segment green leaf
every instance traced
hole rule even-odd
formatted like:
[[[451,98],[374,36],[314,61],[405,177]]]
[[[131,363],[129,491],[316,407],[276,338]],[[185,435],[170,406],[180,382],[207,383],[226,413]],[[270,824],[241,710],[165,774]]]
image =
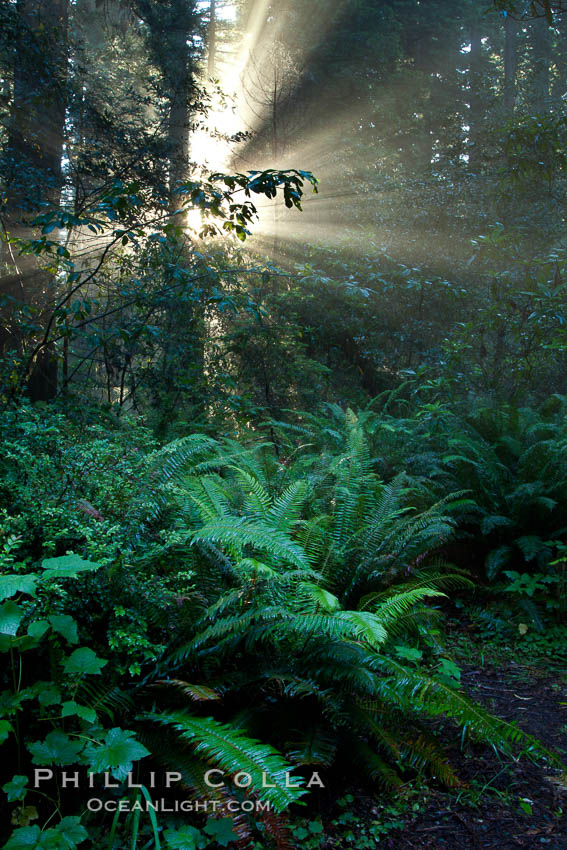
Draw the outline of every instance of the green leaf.
[[[22,710],[22,703],[26,700],[36,698],[35,686],[29,688],[25,688],[16,693],[11,690],[3,690],[0,694],[0,717],[9,717],[14,715],[18,712]]]
[[[38,820],[39,814],[35,806],[19,806],[12,815],[12,823],[17,826],[27,826],[34,820]]]
[[[28,826],[14,831],[8,843],[4,846],[3,850],[72,850],[89,837],[85,828],[81,825],[79,817],[64,817],[56,827],[41,832],[38,826]]]
[[[47,580],[51,579],[70,578],[75,577],[82,572],[92,572],[100,568],[100,564],[88,561],[75,554],[70,554],[60,557],[45,559],[40,566],[45,570],[44,577]]]
[[[300,841],[302,841],[310,836],[308,830],[301,826],[299,826],[293,830],[293,837]]]
[[[100,773],[110,771],[117,780],[124,780],[132,768],[132,763],[150,754],[148,750],[133,737],[135,733],[119,728],[113,728],[106,735],[103,742],[98,745],[89,743],[85,749],[85,757],[88,759],[92,773]]]
[[[485,562],[487,576],[489,580],[493,580],[498,574],[509,562],[512,554],[512,549],[508,546],[502,546],[491,551],[488,555]]]
[[[77,845],[85,841],[88,837],[87,831],[80,821],[80,817],[74,816],[68,816],[63,818],[55,828],[47,831],[50,838],[56,835],[61,839],[61,843],[53,846],[72,849]],[[46,850],[49,845],[46,843]]]
[[[164,836],[167,846],[171,850],[201,850],[209,844],[209,840],[204,837],[201,831],[191,826],[187,825],[177,830],[169,829],[164,832]]]
[[[481,532],[484,536],[490,534],[495,528],[504,527],[510,527],[514,525],[513,520],[509,517],[498,515],[490,515],[485,517],[484,517],[481,523]]]
[[[38,644],[38,639],[31,636],[27,634],[19,636],[17,639],[18,641],[17,647],[19,652],[23,652],[30,649],[36,649]]]
[[[24,593],[31,596],[35,596],[37,580],[36,574],[28,574],[24,575],[6,575],[0,576],[0,602],[18,593]]]
[[[43,742],[39,741],[33,742],[26,746],[32,755],[32,760],[34,764],[43,765],[50,765],[54,764],[62,766],[75,763],[78,759],[78,755],[84,746],[84,742],[80,740],[72,740],[65,733],[60,730],[54,730],[48,734]]]
[[[549,549],[545,542],[539,537],[535,535],[526,535],[519,538],[515,541],[516,545],[520,548],[526,562],[528,562],[536,558],[541,552],[544,552]]]
[[[68,642],[74,644],[78,643],[78,633],[77,624],[73,617],[63,614],[61,615],[52,615],[48,618],[54,630],[64,637]]]
[[[74,701],[67,701],[62,704],[62,717],[73,716],[78,716],[86,721],[93,724],[96,720],[97,715],[94,709],[84,706],[79,705]]]
[[[24,616],[24,612],[22,608],[13,602],[9,600],[0,607],[0,634],[11,636],[16,636],[20,624]]]
[[[219,844],[223,847],[225,847],[232,842],[238,840],[238,835],[233,831],[232,826],[233,822],[231,818],[225,818],[221,819],[209,819],[203,831],[209,835]]]
[[[48,706],[60,703],[61,701],[61,695],[60,691],[56,686],[46,683],[45,689],[40,692],[38,699],[40,704],[44,706]]]
[[[4,743],[8,738],[10,733],[14,731],[12,725],[6,720],[2,719],[0,722],[0,744]]]
[[[47,632],[50,627],[49,622],[44,619],[34,621],[29,625],[28,630],[28,635],[35,639],[40,639]]]
[[[423,655],[422,651],[416,648],[408,647],[400,645],[395,646],[395,650],[398,657],[411,662],[416,662],[420,661]]]
[[[69,658],[63,660],[64,671],[69,674],[77,673],[78,674],[100,674],[102,668],[108,663],[107,660],[98,658],[93,650],[87,647],[82,647],[75,650]]]
[[[438,667],[438,676],[447,684],[454,686],[460,684],[461,674],[461,670],[451,659],[441,658]]]
[[[38,842],[40,835],[40,830],[39,826],[35,825],[20,828],[14,831],[8,841],[1,850],[34,850],[40,846]]]
[[[304,550],[287,535],[267,524],[259,521],[252,521],[246,518],[230,518],[209,523],[192,534],[192,540],[196,542],[213,542],[222,545],[235,545],[241,547],[249,545],[255,548],[269,552],[282,563],[289,563],[299,568],[310,569]]]
[[[384,644],[388,636],[386,631],[378,616],[369,612],[353,611],[342,611],[334,615],[336,618],[348,624],[352,631],[352,635],[358,640],[364,641],[375,649],[377,649]]]
[[[9,782],[3,785],[2,789],[6,794],[8,798],[8,802],[23,801],[27,793],[27,789],[26,786],[29,780],[28,777],[21,775],[15,775]]]

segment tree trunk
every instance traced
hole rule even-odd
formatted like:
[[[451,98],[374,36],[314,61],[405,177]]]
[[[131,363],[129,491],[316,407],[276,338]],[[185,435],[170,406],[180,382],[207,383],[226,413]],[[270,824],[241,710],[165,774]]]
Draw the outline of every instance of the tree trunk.
[[[170,36],[171,54],[175,59],[167,65],[166,74],[170,84],[170,110],[169,133],[170,167],[170,209],[173,213],[181,207],[182,196],[175,193],[175,188],[189,179],[191,101],[193,74],[191,50],[189,44],[193,23],[193,4],[184,0],[173,0],[174,26]],[[183,319],[189,335],[186,351],[191,387],[184,397],[191,407],[193,415],[197,418],[204,415],[205,405],[203,390],[204,385],[205,335],[202,304],[186,302],[183,308]],[[175,220],[183,227],[186,223],[186,215],[178,214]],[[213,1],[211,5],[211,16],[216,12]],[[163,356],[168,359],[166,351]]]
[[[567,93],[567,15],[558,16],[556,27],[558,31],[558,37],[554,48],[553,57],[553,63],[556,69],[556,73],[552,88],[552,95],[554,103],[560,103]]]
[[[473,174],[479,174],[482,169],[482,147],[481,143],[482,135],[483,110],[482,95],[482,42],[480,22],[474,21],[471,28],[471,43],[469,73],[469,169]]]
[[[19,206],[27,211],[37,209],[41,201],[59,202],[61,183],[61,165],[66,104],[67,42],[69,0],[50,0],[49,4],[36,0],[18,0],[18,15],[22,25],[18,55],[14,71],[14,92],[10,122],[9,149],[15,160],[18,171],[27,166],[30,171],[25,187],[11,188],[9,206]]]
[[[217,35],[216,28],[217,24],[216,19],[216,0],[210,0],[209,11],[208,44],[208,77],[215,77],[216,57],[216,49]]]
[[[37,214],[46,203],[52,208],[60,204],[62,178],[61,165],[63,152],[67,90],[67,69],[69,0],[50,0],[49,4],[38,0],[18,0],[18,17],[20,28],[17,39],[18,56],[14,69],[14,86],[7,147],[13,167],[6,186],[7,199],[4,227],[12,238],[32,238],[33,234],[23,220]],[[14,273],[5,276],[0,283],[2,294],[10,298],[8,309],[13,310],[17,303],[33,306],[38,312],[41,323],[43,310],[48,309],[53,296],[54,276],[40,270],[34,255],[18,255],[17,248],[11,246],[7,263],[14,266]],[[46,348],[37,362],[30,364],[28,387],[33,400],[47,400],[55,395],[57,384],[57,364],[54,352]],[[0,340],[0,351],[14,350],[23,355],[23,343],[13,312],[6,319]]]
[[[552,46],[551,30],[545,18],[533,20],[531,27],[531,35],[533,74],[532,81],[534,109],[541,114],[548,112],[550,107],[549,97],[550,91],[550,70]]]
[[[504,72],[505,76],[504,83],[504,109],[507,117],[512,117],[515,109],[516,91],[516,79],[518,55],[517,52],[517,44],[518,22],[508,14],[505,20],[505,39]]]
[[[166,73],[170,89],[169,134],[170,166],[169,180],[170,196],[170,209],[173,213],[181,207],[179,195],[174,190],[188,179],[191,77],[190,56],[188,41],[191,34],[189,17],[183,0],[177,0],[173,5],[174,21],[169,39],[171,51]],[[174,63],[170,62],[174,56]]]

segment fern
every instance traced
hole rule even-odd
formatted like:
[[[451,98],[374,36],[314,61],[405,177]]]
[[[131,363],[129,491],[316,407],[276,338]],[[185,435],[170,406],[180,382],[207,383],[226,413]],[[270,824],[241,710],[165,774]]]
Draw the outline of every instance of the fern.
[[[246,546],[268,552],[282,563],[292,564],[301,569],[308,569],[309,565],[304,551],[284,533],[264,523],[244,518],[233,518],[207,524],[192,534],[192,540],[198,542],[212,542],[221,545],[236,545],[240,551]]]
[[[297,779],[293,782],[288,780],[293,768],[275,749],[247,736],[230,725],[222,724],[210,717],[204,718],[178,711],[176,712],[146,715],[147,718],[159,724],[172,726],[177,732],[180,739],[189,743],[197,754],[202,755],[213,764],[217,765],[228,777],[240,773],[249,774],[252,779],[252,787],[255,793],[260,799],[269,803],[279,813],[301,798],[306,792],[304,788],[291,786],[298,784]]]
[[[444,561],[443,550],[455,536],[457,521],[484,524],[487,535],[508,534],[513,512],[528,504],[545,513],[556,509],[539,499],[558,499],[557,488],[551,497],[534,481],[525,481],[512,488],[511,456],[517,466],[526,451],[522,440],[493,443],[471,424],[459,425],[459,418],[449,410],[425,411],[420,421],[379,416],[370,408],[357,415],[330,404],[323,415],[301,414],[300,432],[283,428],[289,458],[282,465],[262,445],[246,449],[230,440],[181,443],[165,455],[167,467],[162,486],[162,515],[176,517],[168,551],[191,562],[201,606],[176,632],[176,640],[154,670],[152,694],[167,694],[167,712],[151,711],[152,721],[166,726],[189,747],[191,757],[230,771],[248,769],[258,777],[266,763],[281,782],[274,793],[280,812],[291,802],[281,789],[282,751],[296,765],[357,764],[378,782],[396,787],[408,771],[426,772],[451,786],[458,781],[438,740],[428,727],[429,718],[449,717],[461,727],[461,734],[482,738],[508,754],[519,748],[557,763],[534,739],[495,717],[422,667],[406,666],[393,657],[396,641],[427,639],[430,654],[436,655],[437,639],[431,627],[442,615],[430,605],[472,585],[467,576]],[[424,433],[427,426],[437,438],[450,431],[443,462],[436,465],[439,481],[455,483],[450,496],[435,496],[437,483],[400,473],[383,482],[376,472],[385,462],[372,449],[372,441]],[[544,553],[540,542],[523,532],[504,551],[538,559]],[[543,445],[526,455],[551,477],[550,448]],[[531,422],[531,440],[545,433]],[[463,486],[471,487],[476,502],[464,497]],[[308,439],[293,449],[293,435]],[[208,709],[222,720],[200,714]]]
[[[462,727],[464,736],[467,731],[508,753],[512,753],[511,744],[521,745],[524,751],[546,758],[557,767],[562,763],[554,754],[542,747],[537,739],[521,731],[516,725],[494,717],[464,695],[438,680],[402,666],[391,658],[382,657],[373,662],[373,667],[384,673],[390,672],[391,678],[379,681],[377,692],[386,701],[394,700],[395,704],[399,704],[400,700],[411,701],[415,709],[431,716],[442,714],[457,720]]]
[[[307,485],[305,481],[297,480],[288,486],[281,495],[275,499],[273,504],[268,511],[266,517],[267,522],[275,529],[290,533],[298,520],[307,495]]]
[[[318,726],[311,726],[300,731],[295,731],[296,738],[288,744],[286,751],[286,757],[292,762],[302,765],[320,765],[327,768],[332,764],[336,754],[337,746],[336,737]],[[290,734],[294,734],[293,730]]]

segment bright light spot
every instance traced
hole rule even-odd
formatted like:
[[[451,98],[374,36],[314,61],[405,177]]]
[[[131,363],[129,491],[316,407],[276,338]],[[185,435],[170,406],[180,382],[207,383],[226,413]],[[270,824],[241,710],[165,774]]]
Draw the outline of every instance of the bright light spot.
[[[215,13],[217,19],[232,22],[236,19],[236,8],[230,4],[224,5],[216,6]],[[206,12],[210,8],[209,4],[209,0],[199,0],[197,6],[200,12]]]
[[[197,236],[203,225],[202,213],[200,208],[192,208],[187,211],[186,216],[186,223],[187,230],[192,232]]]
[[[203,126],[193,132],[190,138],[190,158],[197,165],[220,171],[226,169],[231,158],[233,145],[230,138],[243,131],[242,120],[241,116],[237,115],[236,104],[236,94],[231,92],[221,78],[220,86],[223,96],[216,92],[212,96],[212,102]]]

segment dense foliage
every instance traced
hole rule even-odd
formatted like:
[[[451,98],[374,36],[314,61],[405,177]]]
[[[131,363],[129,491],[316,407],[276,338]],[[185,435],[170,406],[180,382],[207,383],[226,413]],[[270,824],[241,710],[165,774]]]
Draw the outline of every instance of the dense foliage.
[[[0,0],[0,220],[0,654],[1,838],[5,850],[95,848],[323,848],[323,819],[339,799],[335,824],[349,825],[351,792],[363,786],[391,817],[360,833],[360,849],[403,824],[403,807],[420,788],[465,789],[455,754],[487,743],[504,761],[521,757],[538,762],[560,784],[561,755],[468,696],[462,674],[473,652],[454,631],[465,624],[499,652],[550,654],[564,662],[567,573],[567,408],[565,314],[566,56],[563,4],[430,0],[287,0],[279,2],[164,0]]]

